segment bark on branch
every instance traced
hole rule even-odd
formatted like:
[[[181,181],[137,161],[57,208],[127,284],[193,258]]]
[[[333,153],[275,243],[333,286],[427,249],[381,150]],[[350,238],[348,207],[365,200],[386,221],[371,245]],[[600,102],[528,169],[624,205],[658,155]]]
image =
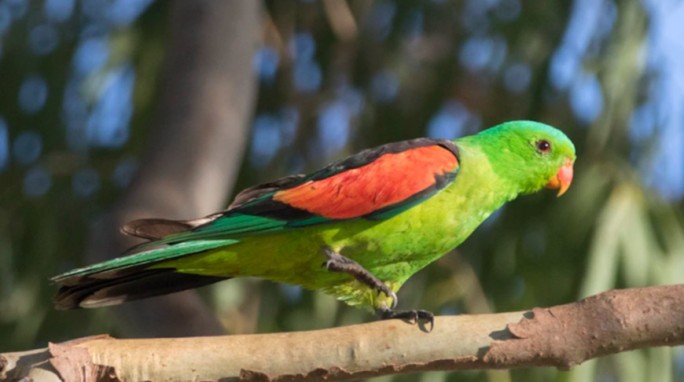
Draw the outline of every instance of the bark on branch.
[[[420,371],[551,366],[566,369],[594,357],[638,348],[684,344],[684,285],[654,287],[609,291],[574,303],[522,312],[481,315],[442,316],[436,318],[434,330],[429,333],[417,326],[394,320],[305,332],[165,339],[115,339],[107,336],[89,337],[32,351],[0,354],[0,379],[41,376],[71,381],[164,380],[296,381],[341,380]]]

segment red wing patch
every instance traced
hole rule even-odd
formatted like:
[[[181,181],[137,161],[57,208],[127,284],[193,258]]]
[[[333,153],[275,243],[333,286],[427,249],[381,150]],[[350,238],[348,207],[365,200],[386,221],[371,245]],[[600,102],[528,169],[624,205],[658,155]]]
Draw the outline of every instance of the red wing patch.
[[[435,178],[458,168],[458,160],[450,150],[438,145],[432,145],[409,149],[401,152],[384,154],[372,162],[360,167],[347,170],[327,178],[315,181],[310,181],[292,188],[276,192],[273,196],[273,200],[331,219],[347,219],[361,217],[383,208],[403,201],[435,184]]]

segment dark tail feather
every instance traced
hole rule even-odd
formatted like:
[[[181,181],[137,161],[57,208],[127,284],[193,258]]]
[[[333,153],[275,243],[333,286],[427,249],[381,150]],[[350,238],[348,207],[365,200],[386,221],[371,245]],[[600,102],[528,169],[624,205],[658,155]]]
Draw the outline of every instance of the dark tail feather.
[[[191,220],[177,220],[153,218],[140,219],[129,222],[121,227],[121,231],[125,234],[151,240],[159,240],[169,236],[187,232],[197,227],[210,222],[222,216],[222,213],[215,213],[202,218]]]
[[[92,308],[118,304],[123,302],[176,292],[187,289],[199,287],[227,279],[227,277],[204,276],[177,272],[173,269],[141,269],[111,278],[98,279],[91,277],[82,277],[73,285],[62,284],[54,299],[55,307],[62,310],[80,308]]]
[[[171,267],[162,267],[158,264],[168,261],[237,243],[237,240],[226,239],[222,240],[195,240],[148,250],[123,257],[113,259],[70,271],[54,277],[52,281],[61,287],[54,299],[57,309],[69,309],[81,307],[94,307],[118,304],[127,301],[180,291],[186,289],[207,285],[230,277],[206,276],[180,272]]]

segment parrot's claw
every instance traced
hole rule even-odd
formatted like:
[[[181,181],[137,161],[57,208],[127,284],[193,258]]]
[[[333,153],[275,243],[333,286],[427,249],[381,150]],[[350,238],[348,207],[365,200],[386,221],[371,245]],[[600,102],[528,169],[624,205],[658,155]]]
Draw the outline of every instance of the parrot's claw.
[[[382,320],[383,319],[398,319],[407,320],[412,323],[416,323],[420,324],[422,323],[429,324],[430,327],[428,331],[429,333],[434,327],[434,315],[432,312],[424,310],[411,310],[399,311],[391,309],[379,309],[378,312]]]
[[[396,308],[398,303],[398,299],[397,294],[391,291],[391,294],[387,296],[390,297],[392,301],[390,306],[390,310],[392,310]]]
[[[329,271],[347,273],[351,275],[357,280],[375,290],[379,293],[383,293],[392,300],[391,309],[395,308],[398,303],[398,297],[388,286],[359,264],[353,260],[346,257],[338,253],[327,247],[324,247],[323,249],[328,260],[321,265]]]

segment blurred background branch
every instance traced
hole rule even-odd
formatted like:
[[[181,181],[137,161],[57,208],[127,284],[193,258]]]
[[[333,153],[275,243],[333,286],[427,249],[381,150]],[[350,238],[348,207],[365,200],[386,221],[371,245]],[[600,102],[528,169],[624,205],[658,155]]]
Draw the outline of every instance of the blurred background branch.
[[[175,1],[170,4],[169,38],[163,76],[160,81],[159,99],[137,173],[114,209],[95,226],[89,249],[89,261],[94,262],[115,257],[138,242],[121,234],[118,228],[127,222],[139,218],[161,216],[182,219],[206,215],[221,209],[237,175],[247,137],[255,91],[255,79],[252,69],[252,58],[259,41],[259,2],[220,2],[203,0],[199,1]],[[127,335],[146,336],[166,336],[218,334],[222,332],[220,324],[213,313],[193,290],[152,300],[134,303],[113,309],[122,319]]]

